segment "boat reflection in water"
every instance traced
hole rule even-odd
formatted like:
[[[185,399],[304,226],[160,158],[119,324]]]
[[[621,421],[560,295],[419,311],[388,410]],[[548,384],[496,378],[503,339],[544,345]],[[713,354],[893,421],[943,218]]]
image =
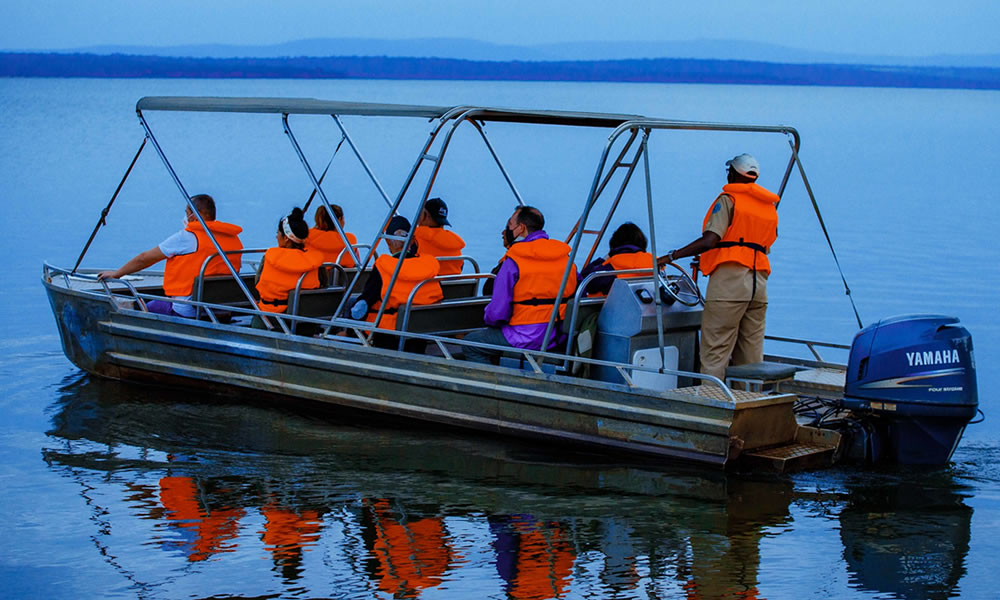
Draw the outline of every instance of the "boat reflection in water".
[[[81,483],[81,494],[93,511],[94,540],[103,556],[145,596],[282,594],[412,598],[443,588],[481,596],[535,599],[575,596],[622,597],[761,598],[771,589],[784,598],[806,590],[781,590],[782,582],[762,580],[761,545],[764,536],[779,538],[793,524],[789,503],[810,504],[813,492],[799,492],[791,478],[745,480],[731,475],[601,464],[600,456],[550,452],[516,442],[392,424],[365,424],[353,416],[340,425],[337,414],[303,413],[197,398],[178,403],[175,391],[74,376],[64,383],[43,457],[53,470]],[[945,597],[957,587],[968,545],[971,511],[943,481],[933,507],[899,486],[865,485],[834,497],[839,506],[845,559],[853,587],[907,596]],[[261,570],[262,557],[274,567]]]
[[[902,481],[895,477],[890,481],[864,484],[851,490],[847,505],[840,515],[841,539],[844,545],[844,557],[853,582],[863,589],[903,598],[923,598],[930,599],[954,597],[957,584],[965,574],[964,561],[969,549],[972,508],[963,503],[950,476],[942,472],[917,473],[910,479]]]

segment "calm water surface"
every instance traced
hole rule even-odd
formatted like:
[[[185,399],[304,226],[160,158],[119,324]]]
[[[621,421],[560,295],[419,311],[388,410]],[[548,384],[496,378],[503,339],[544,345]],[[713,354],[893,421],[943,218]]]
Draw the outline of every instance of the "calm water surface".
[[[3,510],[0,577],[4,597],[198,598],[202,597],[487,598],[996,598],[1000,529],[1000,437],[994,424],[1000,332],[996,319],[998,214],[991,202],[1000,116],[996,92],[600,84],[514,84],[445,82],[135,81],[0,79],[0,193],[5,229],[0,248],[9,259],[0,294],[0,409],[0,506]],[[688,469],[608,463],[603,457],[292,406],[273,406],[89,378],[65,360],[39,280],[41,261],[71,266],[142,138],[133,111],[136,98],[157,94],[299,96],[362,101],[493,105],[626,112],[685,119],[792,124],[803,133],[802,157],[864,321],[907,312],[937,312],[959,316],[975,340],[984,424],[970,427],[950,466],[940,469],[861,472],[849,468],[783,477],[734,477]],[[222,218],[245,225],[247,245],[269,245],[277,217],[306,198],[310,188],[278,122],[236,116],[219,119],[154,115],[150,120],[189,189],[215,194]],[[848,343],[857,326],[801,184],[793,183],[782,205],[781,238],[774,251],[768,332]],[[665,251],[691,239],[722,179],[724,158],[749,150],[766,165],[762,183],[775,188],[788,153],[784,139],[678,135],[674,143],[651,141],[659,216],[656,244]],[[591,181],[606,132],[551,132],[490,125],[487,130],[526,200],[542,206],[556,236],[567,232]],[[145,154],[85,263],[112,267],[176,230],[182,211],[177,193],[157,159]],[[468,175],[487,156],[472,135],[460,137],[435,190],[450,200],[452,221],[484,265],[498,257],[497,232],[514,204],[496,172]],[[364,119],[347,123],[392,196],[429,128],[424,122],[391,129]],[[327,191],[347,208],[350,228],[365,236],[373,230],[384,206],[348,160],[331,169]],[[324,165],[337,140],[328,120],[293,122],[313,162]]]

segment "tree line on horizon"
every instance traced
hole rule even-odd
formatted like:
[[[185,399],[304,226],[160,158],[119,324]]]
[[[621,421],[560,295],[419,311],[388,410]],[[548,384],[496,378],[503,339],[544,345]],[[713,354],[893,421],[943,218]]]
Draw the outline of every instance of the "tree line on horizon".
[[[0,53],[0,77],[197,78],[382,79],[553,81],[601,82],[701,83],[945,88],[964,89],[1000,89],[1000,69],[957,67],[895,67],[837,64],[800,64],[708,59],[685,59],[667,58],[565,61],[479,61],[456,59],[361,56],[341,57],[225,58],[168,57],[118,54]]]

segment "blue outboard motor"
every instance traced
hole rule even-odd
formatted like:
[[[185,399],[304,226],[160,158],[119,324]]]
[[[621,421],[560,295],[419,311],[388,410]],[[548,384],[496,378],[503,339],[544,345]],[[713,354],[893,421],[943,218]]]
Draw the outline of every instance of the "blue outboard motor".
[[[949,461],[968,423],[978,412],[978,398],[972,340],[968,331],[960,325],[957,318],[938,315],[910,315],[888,318],[864,328],[855,336],[850,353],[843,405],[858,416],[871,417],[881,438],[873,446],[881,448],[882,457],[904,464],[944,464]]]

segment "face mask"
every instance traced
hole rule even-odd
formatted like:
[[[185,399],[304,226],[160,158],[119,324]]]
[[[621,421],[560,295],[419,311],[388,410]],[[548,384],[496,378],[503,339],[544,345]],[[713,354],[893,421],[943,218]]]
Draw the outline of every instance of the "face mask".
[[[511,246],[515,241],[515,237],[512,230],[507,226],[503,231],[503,238],[505,247]]]
[[[190,220],[187,214],[185,214],[182,219],[182,227],[185,228],[187,227],[190,221]]]

